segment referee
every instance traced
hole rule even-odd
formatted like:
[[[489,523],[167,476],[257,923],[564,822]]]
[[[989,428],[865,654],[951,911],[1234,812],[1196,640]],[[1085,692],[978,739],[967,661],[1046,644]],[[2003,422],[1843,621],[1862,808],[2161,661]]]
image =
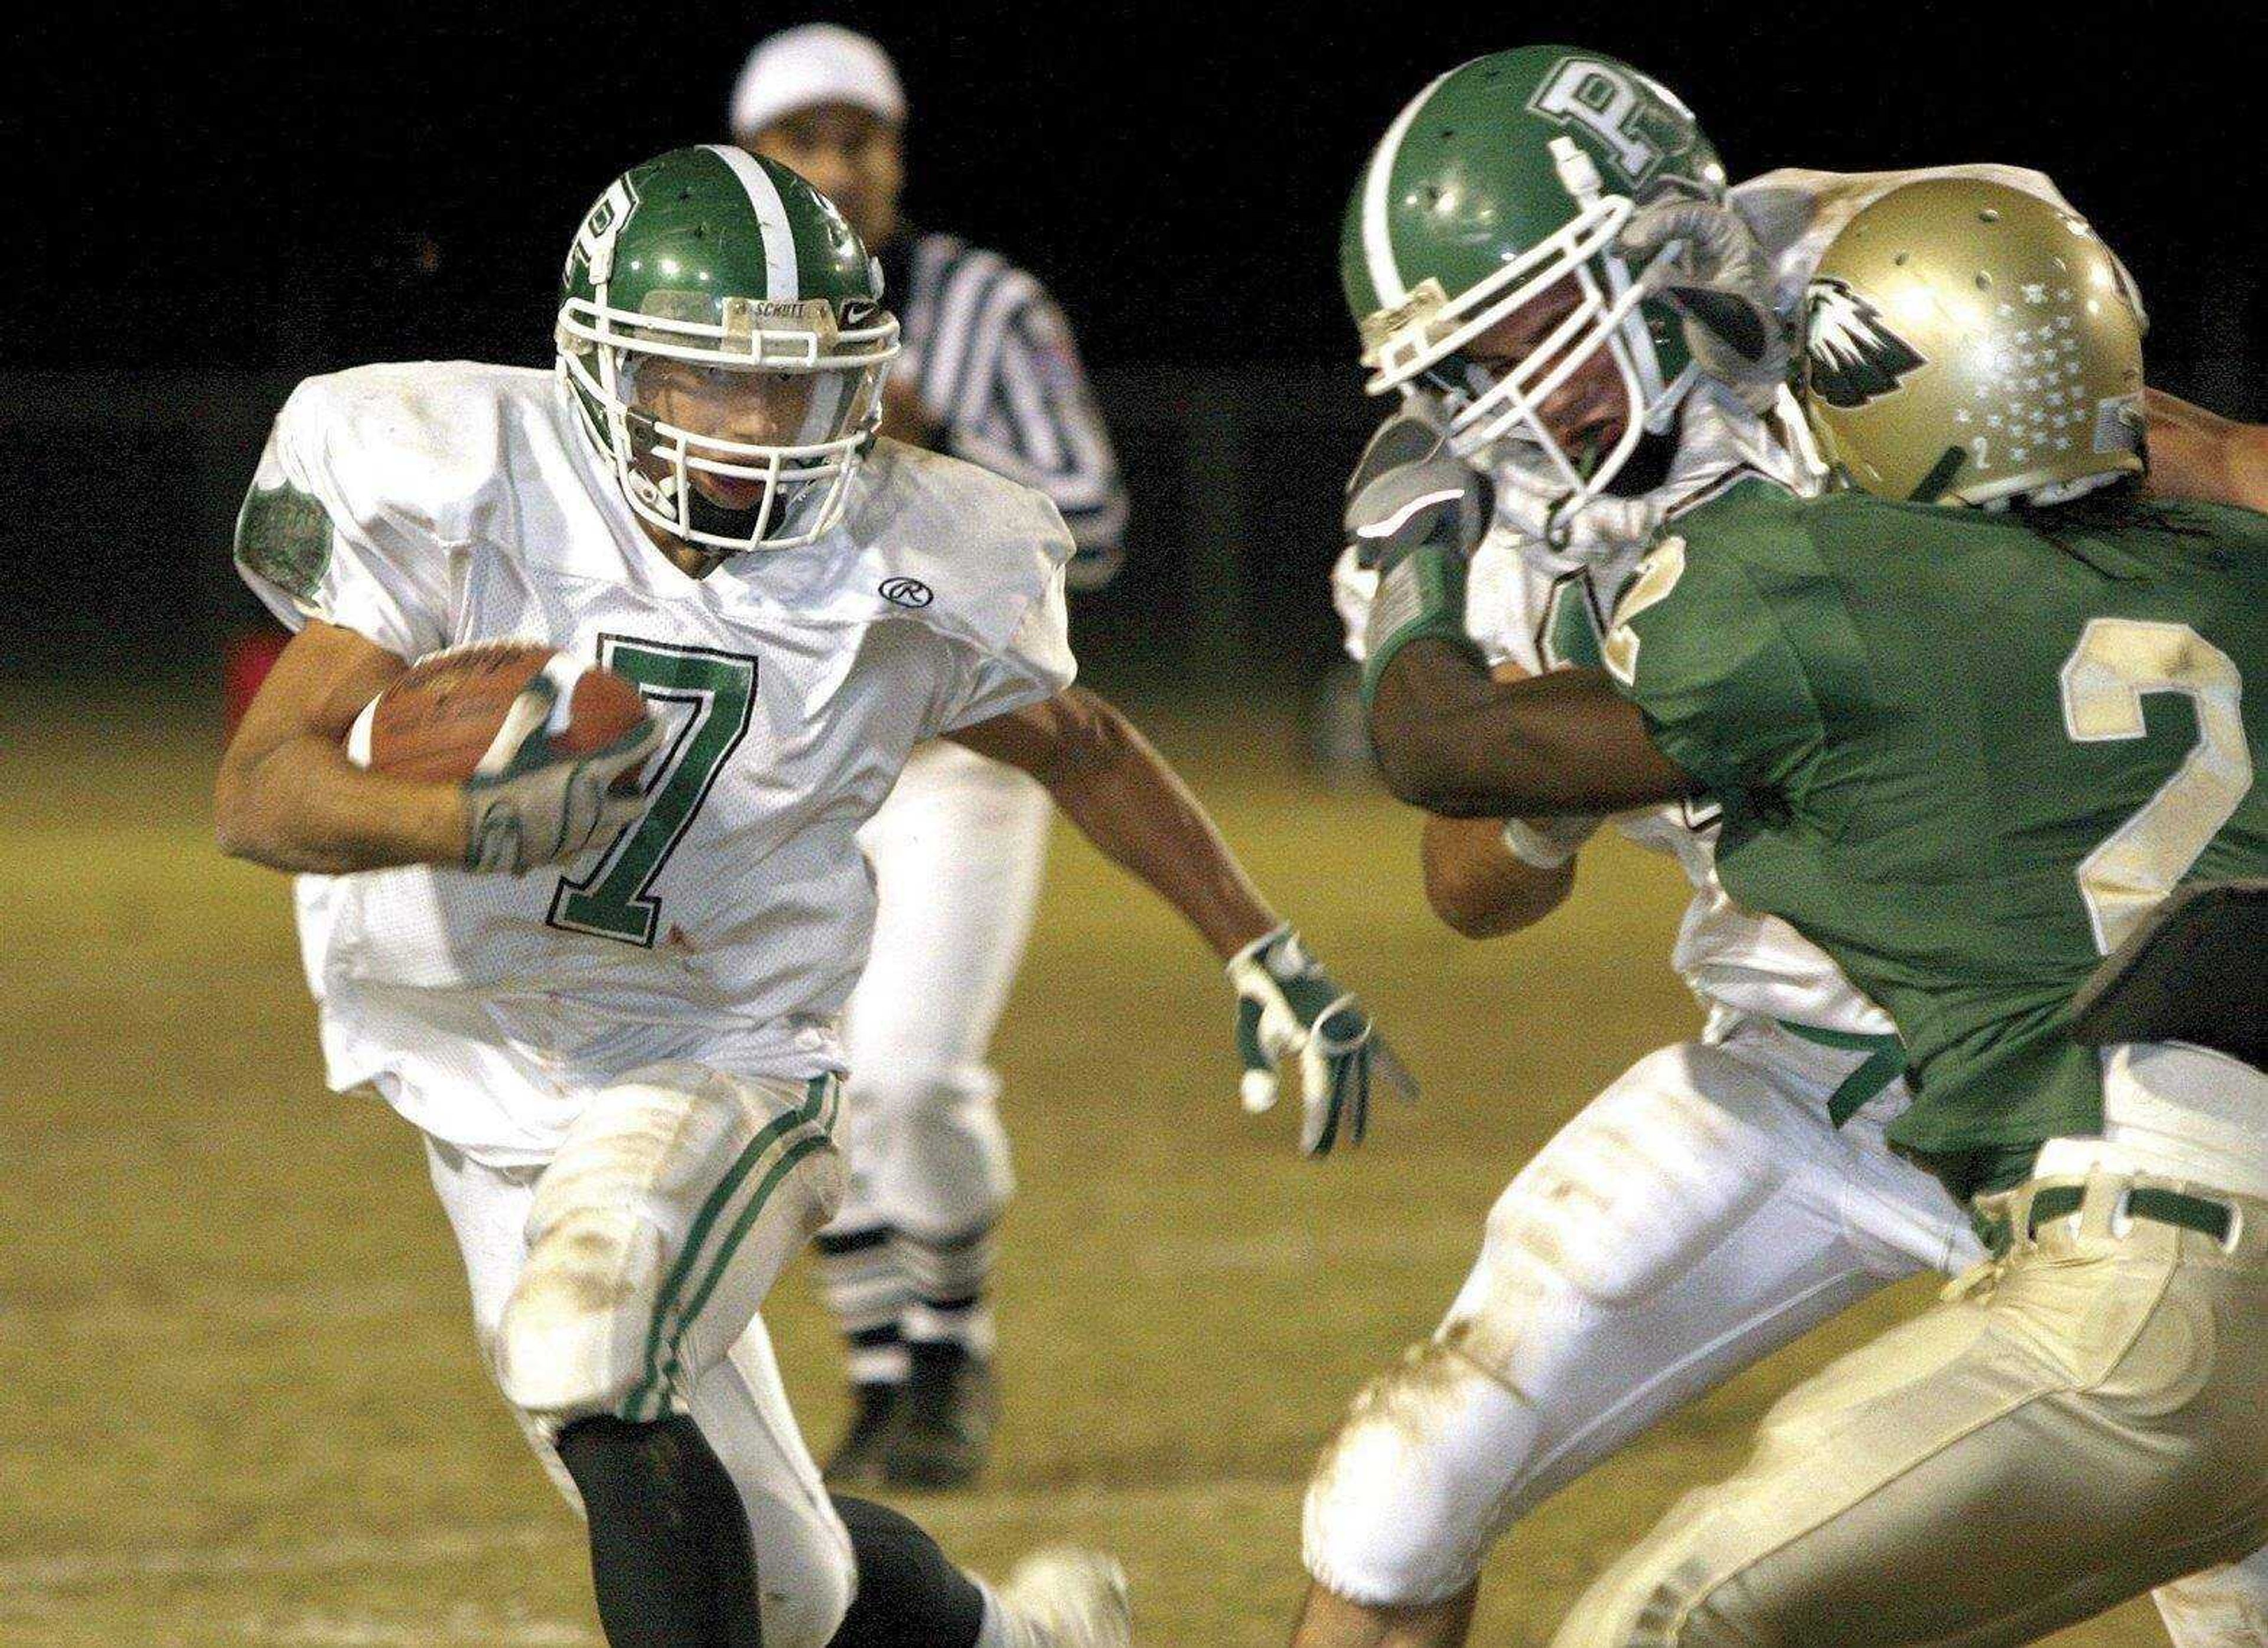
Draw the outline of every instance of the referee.
[[[887,801],[859,834],[881,894],[869,963],[844,1017],[850,1075],[843,1108],[850,1187],[842,1212],[818,1240],[823,1291],[849,1345],[854,1419],[824,1467],[830,1484],[946,1488],[968,1482],[987,1460],[998,1406],[990,1290],[996,1226],[1013,1187],[988,1048],[1025,945],[1042,878],[1050,803],[1036,782],[940,740],[918,748]],[[902,319],[903,346],[886,387],[883,435],[961,457],[1044,492],[1057,504],[1078,547],[1067,576],[1073,590],[1099,586],[1117,569],[1127,498],[1064,318],[1037,280],[998,254],[901,220],[905,100],[894,65],[876,41],[843,28],[814,23],[769,36],[751,54],[732,97],[732,133],[742,148],[787,165],[833,200],[884,267],[886,303]]]
[[[886,301],[902,322],[902,349],[887,388],[883,435],[965,459],[1044,492],[1057,504],[1079,549],[1069,576],[1073,590],[1096,588],[1116,571],[1127,505],[1110,440],[1094,403],[1067,323],[1036,278],[1000,255],[946,233],[915,229],[899,216],[906,104],[893,63],[873,40],[833,25],[813,24],[787,30],[764,40],[749,57],[733,92],[731,128],[740,147],[787,165],[834,202],[884,266]]]

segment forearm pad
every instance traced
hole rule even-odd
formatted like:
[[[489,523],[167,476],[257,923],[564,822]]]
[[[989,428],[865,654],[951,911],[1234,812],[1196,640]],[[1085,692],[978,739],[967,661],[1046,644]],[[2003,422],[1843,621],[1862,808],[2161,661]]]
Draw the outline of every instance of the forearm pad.
[[[1371,706],[1387,669],[1400,651],[1418,639],[1440,639],[1462,651],[1484,667],[1486,658],[1465,629],[1468,559],[1462,552],[1438,545],[1425,545],[1401,558],[1383,572],[1371,608],[1366,633],[1362,696],[1366,707]]]

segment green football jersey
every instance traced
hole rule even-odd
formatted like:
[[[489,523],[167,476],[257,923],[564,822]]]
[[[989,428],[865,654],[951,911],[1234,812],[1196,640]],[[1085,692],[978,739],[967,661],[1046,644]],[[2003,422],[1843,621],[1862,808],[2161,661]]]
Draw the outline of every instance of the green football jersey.
[[[2021,1176],[2030,1149],[2048,1137],[2098,1134],[2102,1122],[2099,1056],[2065,1033],[2070,998],[2100,960],[2176,883],[2268,873],[2268,794],[2254,783],[2253,750],[2268,750],[2268,517],[2234,509],[2160,503],[2000,513],[1883,501],[1855,492],[1802,502],[1765,482],[1749,482],[1674,522],[1623,594],[1605,659],[1667,754],[1714,793],[1726,813],[1717,865],[1728,894],[1796,925],[1893,1016],[1907,1045],[1918,1099],[1890,1134],[1964,1193]]]

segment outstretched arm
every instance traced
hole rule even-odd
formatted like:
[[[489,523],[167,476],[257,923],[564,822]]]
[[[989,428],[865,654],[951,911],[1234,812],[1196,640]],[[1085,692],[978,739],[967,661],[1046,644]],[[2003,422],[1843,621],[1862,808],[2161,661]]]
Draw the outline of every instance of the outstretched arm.
[[[1281,924],[1187,785],[1130,721],[1106,700],[1074,686],[1048,699],[946,735],[973,752],[1023,770],[1042,783],[1066,817],[1108,857],[1158,894],[1192,925],[1223,961]]]
[[[1245,1107],[1255,1113],[1273,1106],[1281,1062],[1298,1059],[1304,1089],[1303,1149],[1318,1155],[1363,1137],[1373,1077],[1408,1099],[1416,1092],[1364,1010],[1310,955],[1296,931],[1271,910],[1198,802],[1165,760],[1114,705],[1075,686],[1043,701],[947,734],[964,747],[1024,770],[1046,786],[1057,806],[1105,855],[1172,904],[1223,960],[1238,997],[1237,1033]]]

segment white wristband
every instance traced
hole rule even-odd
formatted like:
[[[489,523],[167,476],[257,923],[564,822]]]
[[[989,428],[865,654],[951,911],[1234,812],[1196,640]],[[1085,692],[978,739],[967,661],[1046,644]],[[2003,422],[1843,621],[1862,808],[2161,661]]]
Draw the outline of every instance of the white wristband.
[[[372,752],[372,728],[381,693],[373,696],[357,715],[349,730],[344,744],[344,753],[349,761],[355,766],[366,769],[371,765]]]
[[[1533,867],[1544,870],[1558,869],[1573,858],[1601,821],[1590,816],[1570,816],[1534,823],[1516,818],[1506,820],[1500,839],[1511,855]]]

